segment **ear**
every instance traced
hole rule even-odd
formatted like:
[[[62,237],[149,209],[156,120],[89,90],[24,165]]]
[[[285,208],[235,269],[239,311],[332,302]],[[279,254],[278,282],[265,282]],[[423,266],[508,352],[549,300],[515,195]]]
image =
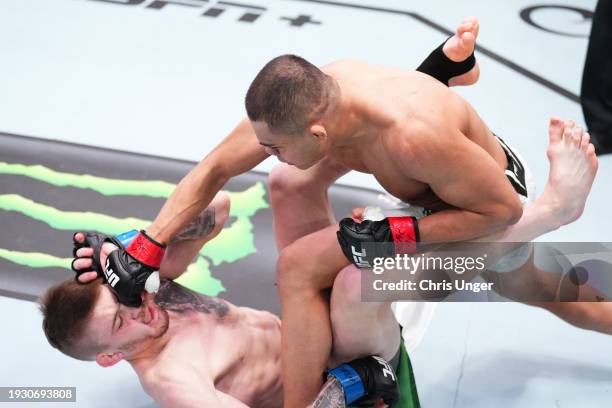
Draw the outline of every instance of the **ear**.
[[[124,357],[123,353],[119,352],[118,352],[110,354],[106,354],[100,353],[96,355],[96,362],[102,367],[108,367],[112,366],[121,361]]]
[[[309,132],[310,134],[321,142],[327,138],[327,134],[326,130],[324,126],[318,123],[317,123],[310,125]]]

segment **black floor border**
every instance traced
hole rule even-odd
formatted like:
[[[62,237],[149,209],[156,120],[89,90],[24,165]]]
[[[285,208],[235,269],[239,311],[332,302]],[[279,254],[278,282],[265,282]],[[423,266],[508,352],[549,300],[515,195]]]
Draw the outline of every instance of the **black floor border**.
[[[572,92],[523,67],[488,49],[477,44],[476,49],[477,51],[516,72],[526,77],[575,103],[580,103],[580,97]],[[439,32],[449,36],[455,33],[440,25],[414,12],[371,6],[325,0],[289,0],[295,1],[312,3],[342,7],[369,11],[408,16],[430,27]]]

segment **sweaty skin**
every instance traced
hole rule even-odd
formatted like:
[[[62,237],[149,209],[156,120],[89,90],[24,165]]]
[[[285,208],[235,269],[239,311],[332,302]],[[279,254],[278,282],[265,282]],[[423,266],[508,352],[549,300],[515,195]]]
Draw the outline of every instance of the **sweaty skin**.
[[[423,242],[438,242],[466,240],[489,234],[517,220],[522,212],[521,204],[503,172],[507,164],[505,155],[499,143],[471,106],[453,91],[426,75],[413,71],[396,70],[355,61],[336,62],[325,68],[326,73],[336,78],[347,105],[339,107],[338,121],[331,124],[327,157],[350,169],[372,174],[386,191],[403,201],[433,210],[448,210],[428,217],[418,224]],[[349,112],[355,112],[362,117],[358,123],[351,123]],[[260,136],[257,123],[254,128]]]
[[[236,399],[251,407],[282,407],[280,348],[280,319],[271,313],[235,306],[222,300],[197,294],[173,282],[165,281],[155,300],[156,312],[162,313],[166,312],[169,320],[169,328],[164,338],[159,340],[164,346],[162,352],[130,361],[145,390],[158,401],[163,401],[172,395],[169,407],[181,400],[175,395],[186,391],[186,396],[193,395],[195,390],[208,387],[222,401]]]
[[[167,243],[207,206],[214,196],[229,179],[251,169],[271,155],[277,155],[280,160],[304,169],[303,158],[288,156],[261,145],[265,140],[257,137],[249,120],[244,118],[225,139],[202,160],[178,185],[163,207],[151,226],[147,229],[147,233],[158,242]],[[438,202],[449,194],[439,194],[433,199],[431,192],[425,191],[430,183],[441,184],[439,180],[420,179],[417,175],[405,174],[402,167],[400,173],[392,174],[393,169],[383,168],[383,164],[365,163],[363,159],[346,160],[347,151],[358,149],[353,148],[343,152],[332,152],[332,157],[344,158],[348,166],[344,171],[365,169],[381,179],[384,188],[391,188],[390,193],[400,196],[411,197],[420,202]],[[385,69],[354,61],[344,61],[324,67],[323,71],[349,83],[364,80],[364,86],[359,85],[361,90],[368,88],[376,94],[380,93],[377,84],[384,78],[371,77],[383,72],[386,78],[397,76],[397,81],[402,82],[409,76],[409,71]],[[463,61],[473,52],[479,29],[478,20],[470,16],[457,27],[456,34],[444,44],[444,52],[452,61]],[[495,208],[489,212],[494,215],[484,222],[487,226],[483,227],[482,216],[473,227],[474,231],[465,231],[463,235],[478,235],[475,231],[498,229],[503,220],[515,220],[520,210],[515,197],[500,191],[497,195],[506,197],[492,197],[488,206]],[[410,119],[409,112],[401,112],[393,106],[393,112],[383,112],[374,106],[368,107],[361,103],[356,107],[373,113],[372,122],[361,124],[370,129],[381,124],[387,125],[401,115],[405,121]],[[478,136],[483,130],[467,130],[454,124],[445,127],[453,128],[456,135],[461,129],[466,131],[468,136],[484,143],[496,162],[504,160],[498,147],[491,146],[491,141],[486,142]],[[477,81],[479,73],[478,63],[469,73],[451,79],[451,85],[470,85]],[[389,178],[395,177],[399,180],[403,177],[420,181],[422,185],[414,185],[401,192]],[[420,106],[421,116],[427,116],[426,110],[418,100],[413,100],[411,106],[402,101],[404,107]],[[447,93],[441,91],[437,104],[444,104]],[[352,67],[370,78],[358,78],[357,72],[350,74]],[[362,150],[370,149],[369,140],[364,139],[364,143],[360,144]],[[426,83],[436,82],[424,74],[415,75],[425,79]],[[401,160],[406,160],[408,153],[397,152]],[[415,90],[425,91],[422,87],[418,89],[408,89],[407,99]],[[358,143],[362,134],[354,134],[353,142]],[[448,204],[458,206],[453,197],[449,197]],[[387,99],[382,106],[388,107],[394,103]],[[320,156],[306,164],[311,165],[321,160]],[[411,80],[401,88],[410,87]],[[399,134],[386,128],[387,133]],[[429,129],[430,132],[448,129]],[[392,86],[386,86],[387,92],[391,91]],[[374,96],[365,94],[366,100]],[[471,118],[475,119],[477,115],[470,113]],[[499,199],[505,202],[498,206]],[[416,132],[416,121],[412,129]],[[428,138],[428,134],[423,134],[422,138]],[[449,240],[454,237],[443,235]],[[464,125],[472,122],[466,119]],[[457,188],[448,184],[449,189]],[[488,204],[479,204],[484,208]],[[392,147],[396,142],[390,142]]]
[[[280,354],[280,320],[271,313],[235,306],[220,299],[201,295],[171,281],[164,280],[154,301],[147,296],[140,308],[130,308],[116,303],[109,289],[104,285],[100,286],[101,293],[92,318],[97,330],[105,330],[98,336],[112,336],[111,341],[124,343],[127,339],[131,339],[133,349],[124,350],[124,358],[132,365],[145,391],[164,407],[175,407],[179,406],[276,407],[282,406]],[[134,338],[136,332],[152,334],[150,338],[141,336]]]
[[[281,321],[270,313],[237,306],[218,298],[198,294],[169,280],[163,280],[157,295],[143,294],[143,305],[138,308],[131,308],[117,303],[106,285],[100,285],[100,294],[89,325],[89,333],[109,345],[109,349],[97,356],[98,364],[109,367],[124,358],[132,365],[145,391],[163,407],[191,407],[212,406],[235,407],[282,407],[282,397],[280,351]],[[393,358],[399,346],[399,329],[388,303],[381,313],[379,304],[364,305],[359,302],[359,271],[346,271],[339,280],[341,289],[333,294],[336,303],[332,309],[338,317],[336,326],[338,339],[329,363],[330,367],[367,355],[376,354],[388,359]],[[192,224],[210,225],[205,214],[215,213],[214,228],[207,235],[201,234],[209,228],[189,228],[181,234],[182,240],[174,240],[167,250],[186,259],[191,259],[203,245],[218,234],[228,216],[229,202],[225,194],[219,193],[210,205]],[[319,397],[311,405],[315,408],[341,408],[345,406],[342,390],[330,384],[321,389]],[[363,327],[378,329],[364,332],[361,336],[351,336],[344,321],[358,315]],[[164,258],[167,276],[181,276],[174,268],[184,267],[184,263]],[[74,263],[78,269],[91,269],[91,259],[81,258]],[[115,246],[106,243],[101,252],[102,263]],[[92,249],[87,247],[77,250],[78,257],[90,257]],[[385,404],[378,400],[376,408],[385,408]],[[317,214],[304,214],[312,221]],[[373,314],[368,311],[373,305],[377,311]],[[283,214],[278,214],[280,222],[286,219]],[[76,236],[80,243],[83,236]]]

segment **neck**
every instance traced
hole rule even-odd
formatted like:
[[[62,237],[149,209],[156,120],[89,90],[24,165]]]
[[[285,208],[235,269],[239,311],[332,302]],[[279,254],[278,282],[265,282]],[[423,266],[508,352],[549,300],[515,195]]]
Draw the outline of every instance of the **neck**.
[[[332,148],[349,147],[360,143],[364,135],[371,134],[370,130],[374,127],[379,126],[376,119],[371,116],[366,104],[354,91],[351,87],[347,86],[338,80],[334,79],[334,87],[332,107],[325,116],[324,123],[330,137]]]
[[[179,330],[182,325],[180,316],[175,316],[169,311],[169,327],[163,335],[157,338],[147,340],[146,343],[138,346],[138,350],[125,359],[128,362],[135,367],[159,356],[166,347],[175,333]]]

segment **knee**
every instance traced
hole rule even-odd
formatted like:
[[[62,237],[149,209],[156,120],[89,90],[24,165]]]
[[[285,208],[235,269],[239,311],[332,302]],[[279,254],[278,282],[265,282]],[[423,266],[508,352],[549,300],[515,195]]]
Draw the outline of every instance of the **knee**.
[[[276,266],[276,280],[280,292],[295,291],[302,291],[310,287],[310,283],[308,278],[311,274],[309,267],[308,258],[300,246],[294,243],[284,248],[279,255]]]
[[[334,282],[333,289],[333,295],[335,299],[339,300],[344,304],[356,304],[361,302],[361,271],[353,265],[349,265],[342,269],[337,276]]]
[[[268,179],[268,184],[271,194],[275,195],[278,194],[283,194],[298,191],[304,183],[301,180],[300,174],[296,173],[296,169],[286,164],[279,164],[270,171]]]
[[[216,195],[211,202],[209,206],[214,208],[214,221],[215,225],[212,232],[216,235],[222,230],[229,216],[231,205],[229,196],[226,192],[220,191]]]

